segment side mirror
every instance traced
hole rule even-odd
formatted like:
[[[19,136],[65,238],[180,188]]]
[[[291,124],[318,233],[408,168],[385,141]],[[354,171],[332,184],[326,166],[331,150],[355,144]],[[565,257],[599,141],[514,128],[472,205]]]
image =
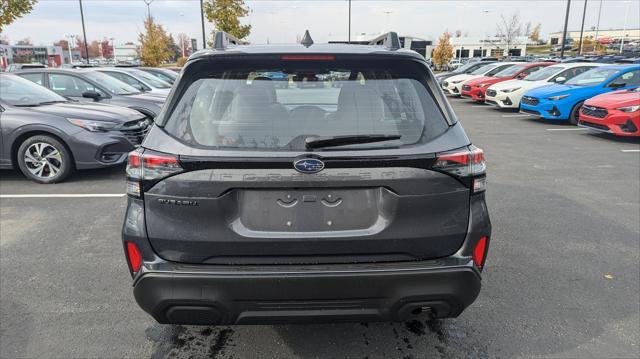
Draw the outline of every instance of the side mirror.
[[[97,92],[93,91],[87,91],[81,94],[83,98],[88,98],[98,101],[100,100],[102,96]]]
[[[144,87],[140,84],[138,83],[134,83],[136,84],[131,84],[131,86],[143,92],[145,91]]]
[[[527,75],[528,74],[520,73],[522,74],[518,74],[516,77],[516,79],[520,79],[518,80],[524,79]]]
[[[560,76],[561,77],[557,77],[555,80],[556,83],[561,84],[567,81],[568,80],[564,77]]]
[[[609,88],[616,89],[621,88],[626,86],[626,83],[615,83],[615,82],[608,85]]]

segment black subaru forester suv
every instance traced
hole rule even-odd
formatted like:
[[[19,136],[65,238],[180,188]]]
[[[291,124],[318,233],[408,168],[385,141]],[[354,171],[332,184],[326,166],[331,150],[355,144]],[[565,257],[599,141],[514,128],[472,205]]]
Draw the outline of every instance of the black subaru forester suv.
[[[424,312],[435,318],[456,317],[477,298],[492,228],[485,202],[485,164],[482,150],[472,145],[443,95],[423,56],[401,48],[396,33],[389,33],[368,45],[314,44],[307,33],[300,45],[237,45],[237,40],[223,33],[217,33],[214,48],[191,55],[156,122],[140,148],[130,154],[127,169],[128,204],[123,229],[123,245],[133,280],[134,294],[139,305],[161,323],[190,324],[244,324],[327,321],[402,321]]]

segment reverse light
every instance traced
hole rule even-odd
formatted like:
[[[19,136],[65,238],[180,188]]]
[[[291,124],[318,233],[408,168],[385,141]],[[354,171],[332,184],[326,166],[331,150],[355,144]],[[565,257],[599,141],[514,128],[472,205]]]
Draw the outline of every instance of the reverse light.
[[[518,90],[522,87],[515,87],[517,88],[512,88],[506,89],[500,90],[505,93],[510,93]]]
[[[72,124],[85,129],[92,132],[96,132],[107,131],[112,129],[118,125],[118,124],[114,122],[104,121],[98,121],[82,119],[66,118]]]
[[[134,243],[130,242],[126,242],[126,253],[129,266],[132,273],[137,273],[142,265],[142,257],[140,252],[138,248]]]
[[[640,110],[640,105],[635,105],[637,106],[629,106],[617,108],[615,109],[624,112],[630,113],[633,112]]]
[[[483,268],[486,252],[487,238],[488,237],[484,236],[479,239],[474,248],[472,257],[473,261],[477,268]]]
[[[569,94],[563,94],[565,95],[552,96],[547,98],[547,100],[555,101],[566,98],[570,96]]]
[[[175,156],[137,149],[129,153],[126,170],[127,178],[127,193],[135,197],[140,197],[142,192],[142,181],[155,181],[176,173],[182,172],[183,170]]]

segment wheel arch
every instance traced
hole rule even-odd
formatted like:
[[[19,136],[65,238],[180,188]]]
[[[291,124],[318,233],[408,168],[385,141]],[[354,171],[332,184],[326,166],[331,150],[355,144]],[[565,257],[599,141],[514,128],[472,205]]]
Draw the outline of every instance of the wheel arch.
[[[39,135],[44,135],[52,137],[59,141],[67,150],[71,156],[71,164],[75,169],[75,158],[73,153],[71,149],[65,140],[59,135],[52,131],[48,131],[39,127],[38,129],[33,129],[27,130],[21,133],[12,141],[10,151],[11,161],[13,168],[19,168],[18,164],[17,155],[18,150],[21,144],[26,140],[31,137]]]

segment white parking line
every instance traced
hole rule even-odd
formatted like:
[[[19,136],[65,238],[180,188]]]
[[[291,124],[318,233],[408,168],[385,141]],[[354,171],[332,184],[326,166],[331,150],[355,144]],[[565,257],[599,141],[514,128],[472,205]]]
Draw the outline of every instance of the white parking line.
[[[624,153],[629,153],[640,152],[640,149],[633,149],[631,150],[619,150]]]
[[[589,129],[583,128],[548,128],[547,131],[585,131]]]
[[[123,193],[121,194],[1,194],[0,198],[106,198],[123,197],[127,195]]]
[[[531,115],[525,114],[513,114],[509,115],[501,115],[501,117],[531,117]]]
[[[493,106],[483,105],[472,105],[471,107],[475,108],[478,107],[484,107],[482,108],[487,107],[491,107]]]

